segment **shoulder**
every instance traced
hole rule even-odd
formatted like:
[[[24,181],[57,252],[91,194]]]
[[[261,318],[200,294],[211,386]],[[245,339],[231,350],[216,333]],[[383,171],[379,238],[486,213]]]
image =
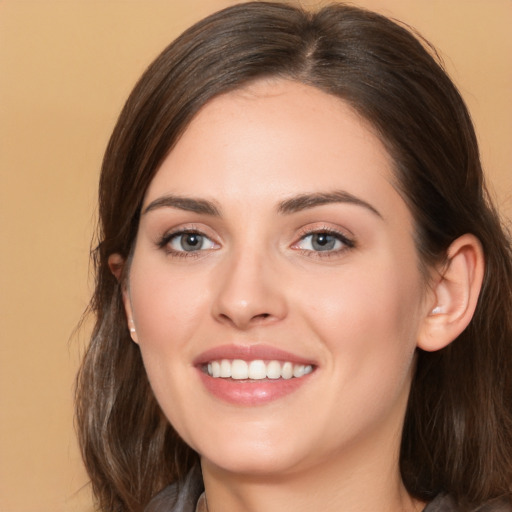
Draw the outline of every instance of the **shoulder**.
[[[476,509],[475,512],[512,512],[512,500],[504,498],[499,498],[490,501]]]
[[[183,481],[175,482],[164,489],[154,497],[144,510],[144,512],[194,512],[196,509],[196,505],[199,498],[204,489],[199,466],[191,470]]]
[[[476,507],[469,507],[457,504],[455,500],[450,495],[442,494],[436,497],[432,502],[427,505],[423,512],[512,512],[512,500],[505,498],[496,498]]]

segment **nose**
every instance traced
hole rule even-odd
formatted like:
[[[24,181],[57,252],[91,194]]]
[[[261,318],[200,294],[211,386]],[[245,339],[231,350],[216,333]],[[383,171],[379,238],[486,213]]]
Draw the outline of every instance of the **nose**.
[[[283,283],[276,266],[267,255],[247,250],[242,254],[238,254],[223,263],[223,268],[214,276],[215,296],[211,312],[217,321],[231,325],[241,330],[246,330],[258,325],[264,325],[274,323],[283,319],[287,315],[286,283]]]

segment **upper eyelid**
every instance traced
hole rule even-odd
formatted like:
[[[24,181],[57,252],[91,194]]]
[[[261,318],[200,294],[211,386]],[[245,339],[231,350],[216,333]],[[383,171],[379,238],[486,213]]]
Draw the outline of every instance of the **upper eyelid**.
[[[214,237],[206,233],[204,229],[200,229],[196,227],[189,226],[187,227],[179,227],[171,229],[166,231],[158,238],[157,243],[158,247],[163,247],[169,243],[172,239],[178,236],[185,234],[197,234],[202,236],[208,239],[214,243],[218,244]]]
[[[162,237],[171,237],[178,234],[183,233],[196,233],[210,238],[213,236],[207,232],[212,231],[206,228],[195,223],[188,224],[182,224],[164,231]]]
[[[345,246],[345,248],[351,248],[355,247],[355,242],[352,240],[338,233],[328,232],[323,232],[315,232],[308,234],[301,237],[292,245],[292,247],[297,246],[303,241],[309,237],[318,234],[325,233],[335,238]],[[305,248],[301,250],[306,250]]]
[[[311,226],[312,225],[307,225],[299,229],[298,238],[300,239],[310,235],[321,233],[326,233],[334,235],[346,240],[349,241],[355,242],[356,238],[354,234],[349,230],[345,228],[336,227],[328,226],[322,223],[321,225]]]

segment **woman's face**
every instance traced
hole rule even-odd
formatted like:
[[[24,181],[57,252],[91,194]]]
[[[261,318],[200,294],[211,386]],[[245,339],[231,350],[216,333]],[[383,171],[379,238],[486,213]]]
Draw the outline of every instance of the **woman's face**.
[[[410,383],[417,337],[426,313],[425,290],[414,245],[411,214],[393,186],[392,163],[382,144],[363,120],[345,102],[309,86],[285,80],[260,82],[213,99],[200,111],[158,171],[145,196],[125,300],[128,317],[133,320],[147,373],[162,409],[181,437],[210,464],[224,470],[257,474],[287,473],[330,462],[356,460],[397,450]]]

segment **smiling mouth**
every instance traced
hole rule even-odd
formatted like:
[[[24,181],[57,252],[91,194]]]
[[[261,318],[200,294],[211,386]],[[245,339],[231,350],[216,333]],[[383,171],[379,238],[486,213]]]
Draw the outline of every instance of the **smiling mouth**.
[[[313,371],[313,365],[295,364],[289,361],[282,361],[274,360],[266,361],[259,359],[248,361],[240,359],[222,359],[208,362],[203,368],[203,371],[213,378],[240,380],[261,380],[265,379],[276,380],[282,379],[287,380],[294,378],[301,378]]]

